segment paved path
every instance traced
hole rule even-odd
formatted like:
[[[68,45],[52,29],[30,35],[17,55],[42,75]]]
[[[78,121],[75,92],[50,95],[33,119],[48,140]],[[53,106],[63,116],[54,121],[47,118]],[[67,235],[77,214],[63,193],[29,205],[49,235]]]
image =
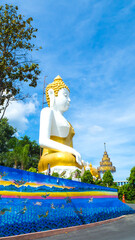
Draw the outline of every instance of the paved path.
[[[88,228],[67,233],[66,234],[66,230],[64,234],[63,234],[37,239],[38,240],[70,240],[68,239],[75,240],[135,240],[135,214],[131,214],[133,215],[127,215],[123,218],[117,221],[105,224],[104,224],[90,228]],[[135,209],[135,204],[128,205],[134,209]]]

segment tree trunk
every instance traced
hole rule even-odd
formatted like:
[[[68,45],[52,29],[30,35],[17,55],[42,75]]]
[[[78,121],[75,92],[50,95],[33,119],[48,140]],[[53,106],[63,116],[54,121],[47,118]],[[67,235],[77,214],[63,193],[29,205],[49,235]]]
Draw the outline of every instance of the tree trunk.
[[[21,170],[25,169],[24,168],[23,162],[21,162]]]
[[[15,160],[14,168],[17,169],[17,160]]]

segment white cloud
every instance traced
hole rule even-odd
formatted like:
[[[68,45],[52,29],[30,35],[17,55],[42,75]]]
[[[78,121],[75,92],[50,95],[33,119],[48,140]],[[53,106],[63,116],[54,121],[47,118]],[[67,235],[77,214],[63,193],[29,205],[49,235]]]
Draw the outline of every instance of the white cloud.
[[[100,126],[96,125],[93,126],[88,129],[89,133],[94,134],[96,134],[100,132],[103,132],[104,128]]]
[[[18,132],[20,132],[22,133],[28,128],[29,124],[29,118],[30,116],[35,114],[37,109],[38,105],[37,95],[35,94],[34,94],[29,102],[14,101],[10,102],[10,103],[6,111],[5,116],[6,117],[9,119],[10,124],[16,128],[17,128]]]

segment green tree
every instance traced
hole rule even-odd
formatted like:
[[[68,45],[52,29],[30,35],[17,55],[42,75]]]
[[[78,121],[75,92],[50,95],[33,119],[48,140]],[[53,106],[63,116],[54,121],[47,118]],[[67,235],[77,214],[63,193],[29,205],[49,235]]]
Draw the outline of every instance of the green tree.
[[[102,187],[103,184],[102,179],[97,178],[94,182],[95,185],[101,185]]]
[[[81,171],[77,169],[77,171],[76,169],[74,173],[75,177],[76,178],[81,178]]]
[[[39,73],[40,75],[39,65],[31,60],[31,54],[30,56],[31,51],[36,50],[40,49],[34,45],[33,40],[36,36],[37,29],[32,26],[31,23],[33,20],[31,17],[25,20],[21,14],[18,14],[18,7],[16,6],[5,4],[4,6],[0,6],[0,104],[1,120],[5,113],[5,111],[9,104],[9,101],[15,99],[22,100],[26,97],[21,90],[23,89],[22,84],[26,83],[31,87],[36,87]]]
[[[7,158],[7,154],[5,153],[0,153],[0,164],[1,166],[5,166],[5,159]]]
[[[27,144],[29,145],[29,158],[27,162],[27,168],[30,169],[28,168],[33,167],[37,169],[38,164],[40,157],[40,148],[38,144],[37,144],[35,140],[33,141],[31,141],[29,137],[25,135],[23,138],[22,136],[19,142],[20,146],[23,147]]]
[[[3,118],[1,122],[0,120],[0,154],[7,152],[9,149],[13,147],[13,139],[15,142],[16,138],[14,136],[15,132],[16,134],[16,129],[11,126],[8,122],[8,119],[7,118]]]
[[[135,200],[135,167],[133,167],[130,172],[130,175],[128,179],[128,184],[126,184],[122,186],[118,187],[118,195],[119,199],[122,199],[123,194],[125,195],[125,199],[129,201]]]
[[[129,184],[125,184],[125,185],[118,187],[118,196],[121,201],[122,199],[123,193],[125,195],[125,199],[130,201],[135,200],[135,188],[133,187]]]
[[[19,166],[21,162],[21,158],[22,148],[19,146],[18,146],[19,140],[17,139],[18,141],[16,141],[16,145],[12,151],[7,152],[7,155],[5,159],[5,166],[17,168],[18,166],[18,164]]]
[[[81,182],[89,183],[93,184],[94,183],[92,175],[89,170],[86,170],[82,176],[81,178]]]
[[[27,136],[21,137],[21,139],[17,139],[14,135],[16,131],[10,124],[9,126],[8,120],[5,118],[3,118],[0,122],[0,165],[1,165],[9,167],[19,168],[27,170],[28,169],[31,167],[37,168],[40,156],[40,148],[36,141],[31,141],[29,137]]]
[[[135,167],[133,167],[130,172],[130,176],[128,180],[130,185],[134,187],[135,187]]]
[[[4,165],[9,167],[20,168],[23,170],[27,170],[28,166],[29,158],[29,144],[27,144],[23,146],[21,146],[20,141],[19,139],[16,143],[16,146],[12,150],[7,152],[5,156]]]
[[[27,169],[27,164],[29,160],[29,144],[27,144],[22,148],[21,155],[21,168],[22,170]]]
[[[113,177],[110,171],[108,170],[104,173],[103,178],[103,184],[106,186],[112,186],[113,185],[113,181],[114,181]]]
[[[11,126],[8,122],[8,120],[7,118],[3,118],[0,122],[0,165],[11,167],[14,165],[14,161],[12,156],[11,158],[11,152],[15,145],[15,143],[17,140],[17,138],[13,135],[16,133],[16,129]]]

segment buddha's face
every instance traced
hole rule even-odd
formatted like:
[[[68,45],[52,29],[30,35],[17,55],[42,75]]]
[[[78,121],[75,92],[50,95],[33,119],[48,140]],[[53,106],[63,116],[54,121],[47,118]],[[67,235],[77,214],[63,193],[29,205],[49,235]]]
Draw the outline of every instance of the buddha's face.
[[[68,110],[70,103],[71,99],[70,101],[69,95],[69,91],[65,88],[63,88],[59,90],[58,95],[59,96],[55,97],[55,109],[61,112],[64,112]]]

